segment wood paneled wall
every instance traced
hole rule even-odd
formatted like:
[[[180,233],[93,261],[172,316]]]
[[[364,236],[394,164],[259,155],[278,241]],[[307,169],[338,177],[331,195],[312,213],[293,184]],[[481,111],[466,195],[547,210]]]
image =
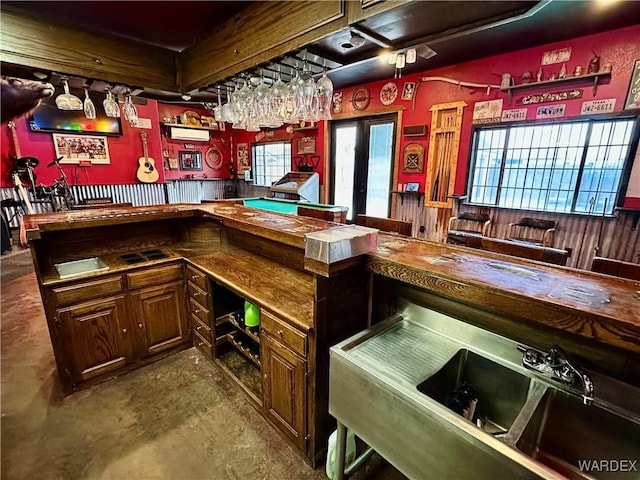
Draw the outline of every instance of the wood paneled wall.
[[[634,213],[627,211],[617,211],[615,217],[606,217],[560,214],[491,208],[481,208],[469,206],[462,206],[461,211],[489,213],[492,221],[490,236],[496,238],[505,238],[508,223],[517,223],[522,217],[533,217],[557,222],[554,247],[568,249],[572,252],[566,266],[584,269],[590,269],[592,260],[595,255],[601,225],[603,238],[597,255],[627,262],[640,263],[640,225],[633,231]],[[413,222],[413,236],[433,241],[445,242],[449,218],[454,215],[454,209],[443,209],[424,207],[421,201],[406,197],[403,204],[398,203],[395,218],[401,220]],[[424,232],[420,232],[420,226],[424,226]]]

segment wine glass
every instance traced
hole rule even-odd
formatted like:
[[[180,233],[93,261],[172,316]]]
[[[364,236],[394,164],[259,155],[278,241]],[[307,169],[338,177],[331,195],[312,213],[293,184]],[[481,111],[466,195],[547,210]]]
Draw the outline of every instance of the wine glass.
[[[278,128],[283,124],[285,116],[285,108],[287,88],[286,84],[282,81],[281,76],[280,69],[278,69],[276,79],[270,90],[270,95],[268,100],[270,105],[269,109],[270,115],[268,126],[272,128]]]
[[[135,127],[138,122],[138,115],[137,110],[135,106],[132,101],[131,93],[127,92],[125,95],[125,102],[123,105],[122,109],[125,119],[129,122],[130,126]]]
[[[83,107],[84,113],[86,118],[91,119],[96,119],[96,110],[95,106],[93,102],[89,96],[88,85],[86,85],[82,88],[84,88],[85,98],[83,103]]]
[[[331,80],[327,75],[326,68],[324,68],[322,77],[317,81],[317,87],[319,119],[322,120],[331,120],[331,105],[332,103],[334,86]]]
[[[115,100],[110,88],[107,91],[105,100],[103,102],[103,106],[107,117],[114,118],[120,118],[120,110],[116,101]]]
[[[298,69],[296,64],[295,74],[288,84],[286,90],[285,109],[284,122],[291,124],[298,124],[300,120],[299,113],[299,91],[303,81],[300,77]]]
[[[301,77],[303,80],[299,90],[300,114],[301,119],[306,122],[314,122],[318,121],[318,93],[316,83],[312,76],[307,62],[305,61],[303,68],[303,73]]]

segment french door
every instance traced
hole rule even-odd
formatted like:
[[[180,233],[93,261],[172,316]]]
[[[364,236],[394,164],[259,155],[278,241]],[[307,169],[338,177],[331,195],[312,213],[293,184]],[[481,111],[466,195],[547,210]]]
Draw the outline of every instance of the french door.
[[[347,221],[354,221],[357,214],[379,217],[388,217],[390,212],[393,172],[397,115],[388,115],[338,121],[332,122],[331,134],[330,187],[330,204],[349,207]]]

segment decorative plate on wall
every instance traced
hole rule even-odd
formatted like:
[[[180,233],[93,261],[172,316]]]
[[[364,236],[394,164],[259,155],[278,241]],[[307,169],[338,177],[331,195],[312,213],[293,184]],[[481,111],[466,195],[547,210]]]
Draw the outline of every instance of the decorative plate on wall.
[[[382,88],[380,92],[380,100],[383,105],[387,106],[391,104],[396,100],[398,93],[398,89],[396,85],[392,82],[387,82]]]
[[[223,160],[222,156],[219,151],[215,146],[211,146],[207,151],[205,155],[205,162],[208,167],[213,169],[217,169],[221,168],[223,164]]]
[[[368,107],[370,100],[370,95],[369,90],[365,87],[359,87],[354,93],[352,99],[352,104],[354,109],[359,111],[363,111]]]

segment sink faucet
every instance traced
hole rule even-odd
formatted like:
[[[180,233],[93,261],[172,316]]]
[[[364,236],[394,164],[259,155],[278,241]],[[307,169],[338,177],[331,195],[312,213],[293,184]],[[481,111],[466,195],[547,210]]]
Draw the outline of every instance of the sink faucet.
[[[582,398],[585,405],[591,405],[594,398],[594,388],[592,380],[587,374],[561,347],[556,345],[552,346],[546,354],[530,347],[518,345],[517,347],[523,354],[522,362],[523,366],[547,377],[565,384],[572,385],[576,382],[576,377],[581,380],[583,388]]]

